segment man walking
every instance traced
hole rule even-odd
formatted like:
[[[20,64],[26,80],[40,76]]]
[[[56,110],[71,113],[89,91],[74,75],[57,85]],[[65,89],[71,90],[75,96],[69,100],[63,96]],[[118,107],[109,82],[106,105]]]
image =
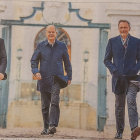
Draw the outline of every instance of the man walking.
[[[122,136],[124,129],[125,122],[124,124],[125,116],[125,98],[127,98],[128,110],[128,112],[130,127],[132,131],[132,135],[131,140],[135,140],[138,135],[140,134],[139,132],[138,121],[138,117],[136,99],[137,93],[139,89],[139,87],[134,84],[131,80],[137,80],[138,77],[137,74],[140,69],[140,41],[139,39],[134,37],[129,34],[130,29],[130,25],[129,21],[125,20],[120,20],[118,23],[118,29],[120,33],[120,35],[113,38],[109,39],[105,54],[104,63],[109,70],[112,75],[112,90],[115,94],[115,106],[116,126],[117,132],[115,138],[116,139],[122,139]]]
[[[54,25],[50,25],[46,27],[46,38],[48,39],[40,43],[39,44],[34,52],[32,57],[31,60],[31,65],[32,71],[35,76],[38,80],[38,82],[37,89],[41,92],[41,96],[42,112],[44,124],[44,130],[40,133],[43,135],[48,134],[52,134],[56,133],[56,127],[58,126],[59,120],[60,111],[59,106],[59,98],[60,88],[64,88],[65,86],[70,85],[72,77],[72,69],[66,45],[56,39],[57,31],[56,33],[56,28]],[[64,76],[63,63],[64,61],[64,67],[67,74],[67,76]],[[38,66],[40,62],[40,69]]]
[[[5,73],[5,72],[7,65],[7,57],[4,43],[4,40],[0,38],[0,80],[4,80],[8,77],[7,76]]]

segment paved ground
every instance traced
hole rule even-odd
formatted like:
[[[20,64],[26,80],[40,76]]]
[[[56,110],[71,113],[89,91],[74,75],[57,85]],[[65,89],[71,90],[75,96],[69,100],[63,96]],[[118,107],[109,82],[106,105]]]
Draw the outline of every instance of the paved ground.
[[[52,136],[51,135],[47,136],[48,135],[42,136],[41,137],[40,133],[42,129],[40,128],[23,128],[5,129],[0,129],[0,140],[10,139],[21,140],[19,139],[29,138],[34,140],[39,139],[39,140],[42,139],[80,139],[103,140],[113,140],[113,138],[115,134],[115,127],[113,126],[106,126],[104,132],[99,132],[95,130],[84,130],[68,128],[58,128],[56,134]],[[124,139],[122,140],[130,140],[130,132],[129,128],[126,128],[123,137]],[[136,140],[140,140],[140,136],[139,138]]]

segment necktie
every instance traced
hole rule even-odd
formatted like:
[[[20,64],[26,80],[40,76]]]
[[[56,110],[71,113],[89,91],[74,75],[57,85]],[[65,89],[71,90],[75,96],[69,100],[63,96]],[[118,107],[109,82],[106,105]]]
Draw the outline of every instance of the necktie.
[[[124,45],[125,50],[127,47],[127,41],[125,41],[123,47]]]

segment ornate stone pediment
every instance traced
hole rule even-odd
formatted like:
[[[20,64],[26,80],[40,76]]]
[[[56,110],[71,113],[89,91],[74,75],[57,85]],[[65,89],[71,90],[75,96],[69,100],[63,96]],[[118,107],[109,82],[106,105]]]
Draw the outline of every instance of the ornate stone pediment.
[[[0,13],[5,11],[6,7],[6,5],[2,4],[0,4]]]

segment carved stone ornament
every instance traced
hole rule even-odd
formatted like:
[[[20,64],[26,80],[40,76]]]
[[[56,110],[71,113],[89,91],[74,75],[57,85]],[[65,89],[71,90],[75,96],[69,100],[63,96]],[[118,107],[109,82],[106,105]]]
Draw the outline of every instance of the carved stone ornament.
[[[64,24],[69,20],[70,16],[68,9],[68,3],[62,2],[45,2],[44,7],[43,13],[43,17],[46,23],[49,24],[53,24],[51,23],[58,24]]]

